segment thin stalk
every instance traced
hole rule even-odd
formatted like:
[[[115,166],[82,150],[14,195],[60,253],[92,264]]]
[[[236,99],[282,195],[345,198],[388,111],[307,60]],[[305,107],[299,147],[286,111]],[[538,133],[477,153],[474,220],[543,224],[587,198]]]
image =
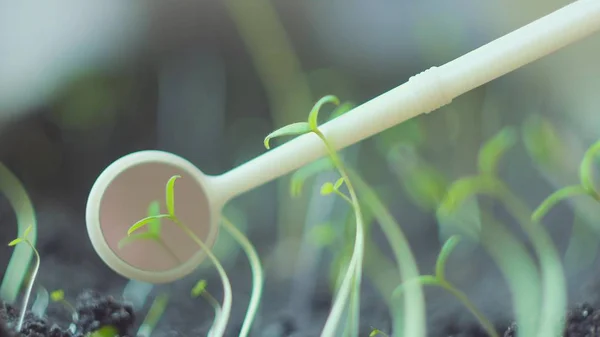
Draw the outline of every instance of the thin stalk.
[[[179,264],[181,264],[182,261],[179,259],[172,249],[170,249],[166,243],[159,237],[158,236],[157,242],[175,261]]]
[[[257,312],[258,307],[260,303],[264,281],[261,263],[257,253],[254,247],[245,235],[234,226],[226,217],[222,216],[222,222],[224,227],[240,245],[248,257],[252,272],[253,279],[252,292],[245,318],[240,333],[239,337],[246,337],[249,333]]]
[[[466,294],[455,287],[444,279],[438,279],[438,285],[443,288],[449,292],[454,296],[474,315],[488,335],[491,337],[500,337],[495,327],[480,311],[477,307],[475,307]]]
[[[538,334],[539,337],[558,336],[562,333],[564,323],[562,318],[564,310],[566,306],[566,295],[565,291],[566,287],[563,269],[557,252],[549,235],[541,226],[539,222],[531,221],[530,216],[531,213],[525,204],[516,196],[502,183],[498,181],[498,194],[507,209],[521,224],[523,229],[527,234],[533,245],[540,262],[540,267],[542,279],[543,297],[541,308],[540,318]]]
[[[351,291],[354,293],[352,303],[351,313],[353,314],[352,321],[352,330],[353,335],[357,335],[358,331],[359,319],[360,298],[359,298],[362,274],[362,267],[364,252],[364,239],[362,215],[356,193],[345,168],[341,160],[335,150],[319,130],[316,127],[313,131],[323,142],[332,161],[344,180],[351,198],[356,218],[356,232],[354,250],[347,270],[321,335],[323,337],[334,336],[341,316]]]
[[[19,332],[21,331],[25,316],[27,310],[28,304],[32,290],[40,265],[40,256],[33,244],[27,239],[22,240],[32,249],[36,257],[36,261],[34,266],[34,270],[29,280],[25,294],[22,304],[19,319],[17,326],[17,331]]]
[[[155,328],[163,314],[166,309],[169,297],[167,293],[161,293],[156,297],[151,306],[149,311],[139,329],[137,335],[146,337],[150,336],[152,332]]]
[[[371,209],[372,213],[379,224],[387,239],[395,257],[402,283],[417,278],[419,275],[418,267],[408,241],[404,235],[400,226],[371,187],[354,171],[349,170],[353,180],[361,194],[364,204]],[[397,309],[394,315],[394,333],[400,336],[421,337],[426,337],[425,302],[424,295],[422,286],[417,283],[411,283],[407,286],[408,290],[404,293],[403,310]],[[402,311],[406,317],[403,318]]]
[[[193,231],[192,231],[175,216],[171,216],[171,220],[178,226],[197,244],[205,251],[207,255],[215,266],[219,274],[223,284],[224,292],[223,306],[222,316],[220,317],[219,324],[215,326],[216,330],[215,335],[219,337],[224,335],[227,324],[230,314],[232,302],[232,294],[230,281],[222,265],[206,244],[199,239]]]

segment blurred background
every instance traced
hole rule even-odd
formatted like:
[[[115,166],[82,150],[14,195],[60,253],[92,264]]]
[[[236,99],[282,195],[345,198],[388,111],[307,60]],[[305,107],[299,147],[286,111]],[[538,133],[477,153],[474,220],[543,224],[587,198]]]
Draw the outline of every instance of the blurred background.
[[[153,287],[123,279],[102,263],[90,244],[85,227],[85,203],[92,184],[105,167],[123,155],[143,149],[161,149],[184,157],[208,174],[220,174],[264,152],[263,139],[273,129],[305,119],[314,102],[330,93],[355,106],[391,89],[431,66],[441,65],[571,2],[566,0],[424,1],[390,0],[356,1],[223,0],[203,1],[123,1],[27,0],[18,2],[0,1],[0,161],[20,179],[33,202],[38,224],[38,247],[43,258],[38,283],[49,290],[62,288],[70,299],[89,287],[121,298],[125,290],[138,289],[139,322],[156,294],[167,290],[171,297],[164,315],[156,328],[156,335],[193,336],[206,332],[212,321],[209,304],[189,298],[189,290],[199,277],[207,279],[212,295],[222,298],[215,270],[207,263],[189,277],[169,285]],[[462,96],[436,112],[408,121],[344,151],[345,159],[377,191],[406,234],[423,273],[431,273],[444,235],[428,197],[416,186],[414,173],[427,166],[448,182],[477,172],[477,152],[483,143],[505,127],[514,127],[520,139],[501,161],[501,177],[532,209],[557,188],[578,182],[578,164],[585,150],[599,136],[600,36],[593,36]],[[318,194],[320,183],[335,176],[325,173],[307,181],[299,198],[289,196],[289,176],[240,196],[224,211],[256,246],[266,271],[266,286],[254,332],[256,336],[317,336],[323,325],[331,303],[332,265],[338,262],[346,236],[346,204]],[[577,222],[593,222],[595,207],[588,207],[579,217],[573,205],[559,205],[544,221],[566,263],[570,303],[597,300],[595,242],[573,242],[573,238],[589,238],[589,226],[576,226]],[[451,277],[495,322],[507,322],[514,317],[506,283],[489,258],[474,244],[450,261]],[[371,326],[389,331],[391,323],[384,293],[400,281],[390,268],[391,252],[377,226],[372,226],[373,249],[364,259],[366,275],[361,326],[367,334]],[[472,329],[475,321],[451,295],[433,288],[426,290],[430,335],[441,336]],[[224,233],[220,235],[217,252],[229,270],[234,292],[231,337],[242,322],[250,293],[251,275],[246,259]],[[0,238],[7,242],[16,236],[15,213],[6,199],[0,199]],[[13,249],[0,244],[0,266],[7,265]],[[508,227],[518,227],[512,218],[496,210]]]

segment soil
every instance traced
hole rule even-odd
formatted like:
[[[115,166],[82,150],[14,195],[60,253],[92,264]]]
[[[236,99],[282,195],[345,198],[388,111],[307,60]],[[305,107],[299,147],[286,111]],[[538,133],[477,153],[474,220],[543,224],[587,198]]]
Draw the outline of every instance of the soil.
[[[40,318],[28,311],[20,334],[15,334],[14,327],[18,319],[18,308],[0,302],[0,337],[83,337],[87,334],[107,325],[115,327],[118,331],[120,337],[126,337],[135,336],[136,317],[131,306],[126,303],[118,301],[113,296],[104,296],[94,291],[88,290],[79,295],[75,305],[78,315],[76,321],[72,322],[76,328],[74,333],[67,327],[62,327],[52,322],[46,317]],[[600,336],[600,309],[596,309],[589,304],[585,303],[572,309],[567,313],[564,337],[593,337]],[[488,337],[479,326],[463,327],[458,327],[451,324],[445,328],[441,337]],[[279,337],[294,336],[309,336],[302,333],[294,326],[293,318],[287,317],[282,324],[282,329],[277,329],[266,334]],[[497,331],[504,331],[503,337],[515,337],[518,329],[514,324],[500,326]]]
[[[67,327],[60,327],[56,324],[51,323],[46,317],[42,318],[35,316],[31,312],[27,312],[23,326],[19,335],[14,333],[14,329],[8,327],[14,327],[17,323],[19,312],[15,307],[3,304],[0,310],[0,337],[8,336],[13,337],[82,337],[89,333],[98,329],[103,326],[113,326],[118,330],[119,336],[126,337],[133,336],[133,330],[135,322],[135,315],[131,306],[125,303],[117,301],[111,296],[103,296],[96,292],[92,291],[84,291],[77,299],[75,306],[77,313],[77,320],[73,322],[76,328],[74,333]]]

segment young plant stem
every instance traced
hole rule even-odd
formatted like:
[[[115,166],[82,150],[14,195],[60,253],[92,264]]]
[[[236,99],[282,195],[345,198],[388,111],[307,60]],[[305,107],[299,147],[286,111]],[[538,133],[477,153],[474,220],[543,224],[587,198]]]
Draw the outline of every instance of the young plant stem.
[[[175,216],[170,216],[170,219],[182,230],[203,250],[204,250],[211,261],[215,266],[219,274],[223,284],[224,294],[222,315],[219,318],[219,324],[215,324],[215,330],[212,335],[219,337],[223,336],[229,319],[232,303],[232,294],[230,281],[222,265],[206,244],[199,239],[196,234],[185,225]]]
[[[166,309],[167,304],[170,296],[166,293],[161,293],[156,297],[151,306],[143,322],[139,328],[137,334],[138,336],[142,336],[149,337],[152,333]]]
[[[169,256],[170,256],[179,264],[181,264],[182,261],[179,259],[172,249],[170,249],[166,243],[159,237],[156,242],[167,252]]]
[[[337,153],[317,127],[311,130],[322,140],[334,165],[339,172],[346,185],[350,195],[350,199],[355,213],[356,221],[356,232],[354,250],[347,270],[321,335],[323,337],[334,336],[347,300],[351,295],[351,330],[353,335],[358,334],[360,299],[360,291],[362,272],[362,267],[364,252],[364,239],[362,215],[361,211],[355,191],[344,166]]]
[[[257,253],[254,247],[245,235],[234,226],[233,223],[224,216],[222,216],[221,220],[224,227],[240,245],[248,257],[252,272],[253,279],[252,292],[245,318],[239,335],[241,337],[246,337],[249,333],[257,312],[258,307],[260,303],[264,281],[261,263]]]
[[[19,332],[21,331],[27,309],[33,286],[35,282],[40,265],[40,256],[34,246],[29,239],[25,238],[23,241],[32,249],[34,253],[36,258],[33,271],[29,279],[24,297],[22,303],[19,319],[16,330]]]
[[[353,181],[360,192],[365,205],[370,208],[386,237],[394,254],[397,263],[401,281],[404,282],[419,277],[418,267],[408,241],[402,231],[400,226],[371,187],[355,172],[348,168]],[[394,327],[393,331],[400,336],[422,337],[426,337],[426,326],[425,303],[424,295],[422,286],[418,283],[408,284],[404,297],[403,306],[403,310],[397,309],[393,315]]]

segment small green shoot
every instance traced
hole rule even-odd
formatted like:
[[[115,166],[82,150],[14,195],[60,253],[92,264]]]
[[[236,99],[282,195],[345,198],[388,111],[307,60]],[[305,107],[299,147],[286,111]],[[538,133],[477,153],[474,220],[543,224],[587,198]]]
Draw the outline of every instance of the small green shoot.
[[[358,334],[358,311],[360,300],[360,287],[362,275],[362,264],[364,252],[364,244],[363,221],[360,206],[355,192],[342,161],[335,150],[318,127],[318,116],[322,106],[329,102],[338,106],[340,102],[337,97],[329,95],[322,98],[314,105],[309,114],[307,122],[295,123],[281,128],[269,134],[264,141],[265,147],[269,150],[269,142],[272,138],[284,136],[296,136],[311,132],[318,136],[324,144],[334,166],[342,177],[334,183],[325,183],[320,190],[322,194],[326,195],[334,193],[344,198],[354,209],[356,221],[356,233],[353,253],[343,280],[322,333],[323,336],[334,335],[346,305],[350,299],[351,330],[353,335]],[[344,182],[349,192],[350,198],[338,190]]]
[[[474,315],[488,335],[492,337],[500,337],[494,326],[472,303],[464,293],[458,289],[446,279],[445,270],[447,261],[451,253],[460,241],[460,236],[452,236],[446,241],[441,250],[436,263],[435,271],[435,275],[425,275],[418,277],[415,281],[425,285],[438,286],[448,291],[458,298],[467,309]],[[396,298],[403,292],[405,286],[401,285],[394,291],[393,297]]]
[[[378,336],[389,337],[389,335],[382,331],[376,328],[373,328],[372,326],[371,334],[370,332],[369,337],[374,337]]]
[[[206,290],[207,284],[206,280],[199,280],[191,290],[191,297],[196,298],[201,296],[214,308],[214,321],[213,325],[209,331],[208,336],[213,336],[212,331],[216,325],[219,319],[220,314],[222,309],[218,301]]]
[[[532,215],[532,220],[536,222],[541,221],[546,214],[556,205],[562,201],[569,198],[586,195],[600,202],[600,195],[596,188],[596,184],[594,178],[594,162],[598,153],[600,150],[600,141],[598,141],[588,148],[580,164],[579,173],[580,185],[573,185],[564,187],[556,191],[546,198],[536,209]]]
[[[148,219],[146,232],[138,233],[134,233],[125,237],[119,241],[118,246],[120,250],[125,246],[136,241],[143,240],[148,240],[156,242],[178,265],[181,261],[174,252],[161,237],[162,231],[162,226],[160,210],[160,204],[158,200],[154,200],[149,204],[147,212],[147,217],[144,219]]]
[[[87,337],[118,337],[119,335],[118,330],[113,326],[104,326],[99,329],[94,331],[87,334]]]
[[[223,267],[217,258],[206,244],[175,215],[175,202],[174,189],[176,180],[182,177],[178,175],[174,175],[167,181],[165,189],[165,200],[168,214],[161,214],[145,217],[134,224],[127,230],[127,235],[130,236],[139,230],[149,225],[154,221],[158,219],[166,219],[171,221],[178,227],[193,241],[199,246],[201,250],[204,250],[211,261],[215,266],[221,279],[224,290],[223,311],[219,318],[218,324],[216,324],[214,333],[218,336],[222,336],[224,334],[230,314],[232,299],[232,294],[230,281]]]
[[[61,288],[57,290],[53,291],[50,293],[50,297],[53,302],[54,302],[60,303],[65,306],[74,318],[77,317],[77,311],[73,305],[66,300],[65,301],[64,292]]]
[[[24,243],[28,245],[32,249],[35,254],[36,258],[36,262],[31,276],[28,283],[26,292],[23,301],[19,318],[16,331],[21,331],[30,296],[31,296],[32,289],[40,266],[40,256],[37,250],[29,239],[29,235],[33,227],[31,224],[25,230],[22,236],[15,239],[10,242],[7,246],[15,246],[19,244]]]

